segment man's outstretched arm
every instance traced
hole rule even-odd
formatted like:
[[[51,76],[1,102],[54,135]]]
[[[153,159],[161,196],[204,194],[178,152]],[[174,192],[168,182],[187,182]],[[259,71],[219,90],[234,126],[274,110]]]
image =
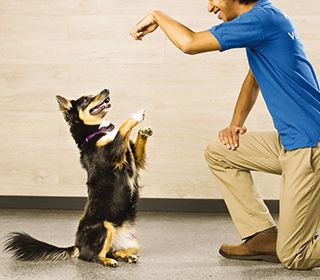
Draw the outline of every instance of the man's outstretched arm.
[[[187,54],[195,54],[204,52],[220,50],[220,46],[219,43],[213,35],[208,31],[194,32],[182,24],[159,11],[154,11],[139,22],[131,29],[130,33],[135,40],[140,40],[146,35],[152,32],[158,28],[156,27],[160,27],[167,37],[171,40],[174,45],[182,51]]]

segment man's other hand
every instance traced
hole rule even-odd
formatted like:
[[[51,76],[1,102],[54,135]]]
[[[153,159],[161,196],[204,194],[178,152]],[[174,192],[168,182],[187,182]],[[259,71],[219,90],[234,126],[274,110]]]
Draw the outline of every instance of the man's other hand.
[[[239,134],[243,135],[247,131],[246,127],[240,127],[232,125],[232,126],[227,127],[220,131],[219,134],[219,138],[222,144],[226,146],[227,148],[231,150],[235,150],[239,145]]]

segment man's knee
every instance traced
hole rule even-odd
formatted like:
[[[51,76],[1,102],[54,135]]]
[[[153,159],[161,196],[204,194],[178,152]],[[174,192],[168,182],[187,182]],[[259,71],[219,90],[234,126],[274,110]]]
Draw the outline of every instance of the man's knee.
[[[205,150],[205,151],[204,155],[206,160],[209,165],[216,164],[220,163],[219,162],[218,158],[221,158],[221,148],[223,148],[223,146],[219,140],[220,139],[215,139],[208,144]]]
[[[313,268],[312,266],[308,264],[308,262],[305,258],[305,250],[306,248],[298,250],[292,248],[292,246],[285,245],[278,242],[277,241],[277,245],[276,252],[277,250],[277,255],[282,265],[288,269],[297,270],[308,270]],[[298,251],[299,253],[296,252]]]
[[[292,269],[292,265],[294,260],[293,252],[291,252],[287,249],[286,249],[279,244],[277,244],[277,248],[276,249],[277,255],[282,265],[289,269]]]

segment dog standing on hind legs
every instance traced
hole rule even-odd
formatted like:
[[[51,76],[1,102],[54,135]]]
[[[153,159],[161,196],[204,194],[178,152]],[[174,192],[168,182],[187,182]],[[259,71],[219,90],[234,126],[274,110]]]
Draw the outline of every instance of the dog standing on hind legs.
[[[107,266],[116,267],[119,260],[134,263],[138,261],[137,254],[139,250],[139,246],[134,227],[136,215],[136,209],[139,193],[138,173],[140,169],[145,167],[145,148],[147,139],[153,133],[150,127],[144,127],[139,130],[135,143],[130,140],[130,134],[133,128],[144,120],[145,112],[142,110],[133,115],[117,129],[112,123],[106,121],[106,116],[111,106],[109,90],[105,89],[95,96],[83,96],[76,100],[69,100],[61,96],[57,96],[59,107],[70,127],[70,131],[80,151],[80,160],[83,167],[87,172],[87,179],[88,197],[83,216],[79,223],[76,235],[75,245],[67,248],[60,248],[35,239],[26,233],[16,232],[10,233],[5,243],[5,250],[11,252],[17,259],[33,261],[40,260],[64,260],[70,258],[77,258],[87,261],[97,262]]]

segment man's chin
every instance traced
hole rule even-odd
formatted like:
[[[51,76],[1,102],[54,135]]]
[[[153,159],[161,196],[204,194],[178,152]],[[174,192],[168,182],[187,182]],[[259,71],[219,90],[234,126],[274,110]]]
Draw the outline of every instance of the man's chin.
[[[227,22],[232,20],[235,18],[230,18],[222,17],[220,20],[224,22]]]
[[[217,17],[218,19],[224,22],[225,22],[229,20],[223,15],[222,16],[220,12]]]

